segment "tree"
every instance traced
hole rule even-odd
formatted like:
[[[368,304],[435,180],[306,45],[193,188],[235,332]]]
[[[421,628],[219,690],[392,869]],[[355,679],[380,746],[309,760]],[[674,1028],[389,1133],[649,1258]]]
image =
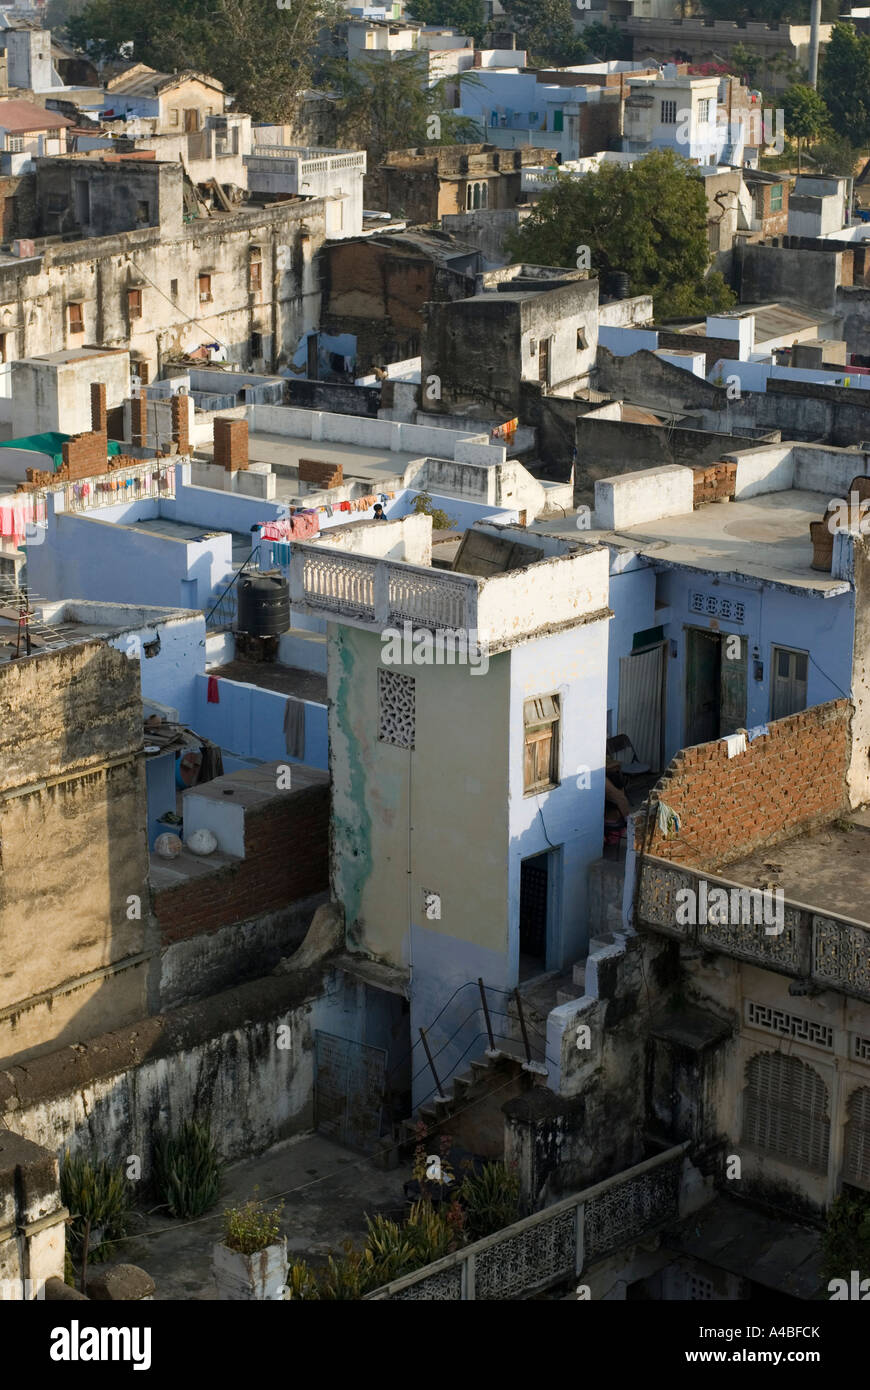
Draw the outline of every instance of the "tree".
[[[829,134],[813,146],[812,157],[819,172],[825,175],[835,177],[852,177],[855,171],[856,151],[845,137]]]
[[[504,0],[503,8],[506,20],[517,31],[517,47],[526,50],[531,65],[549,66],[580,64],[590,56],[587,44],[575,33],[570,0]]]
[[[821,57],[820,90],[830,113],[831,123],[836,133],[847,138],[855,146],[864,146],[870,139],[870,37],[858,33],[851,24],[839,23],[834,25],[830,40]]]
[[[368,151],[368,168],[373,171],[390,150],[432,145],[448,144],[476,137],[475,122],[454,115],[446,105],[445,88],[448,79],[443,79],[430,86],[424,85],[422,63],[427,54],[410,52],[393,58],[383,57],[364,58],[352,63],[340,60],[327,68],[329,85],[338,93],[337,112],[340,139]]]
[[[483,0],[411,0],[407,10],[410,17],[429,25],[447,26],[456,28],[461,34],[473,36],[476,45],[480,44],[487,27]]]
[[[788,134],[796,138],[798,155],[798,173],[801,173],[801,140],[811,141],[818,138],[829,125],[829,112],[824,100],[814,88],[805,84],[794,84],[787,89],[783,97],[783,104],[785,127]]]
[[[600,61],[631,59],[632,39],[614,24],[606,24],[599,21],[584,25],[582,39],[589,51],[589,58]]]
[[[579,248],[589,248],[592,269],[600,275],[617,270],[628,274],[632,294],[652,294],[656,318],[665,319],[718,311],[735,302],[720,273],[707,274],[710,261],[707,233],[707,208],[704,186],[690,162],[668,150],[653,150],[629,168],[604,164],[598,171],[576,179],[560,174],[554,186],[544,193],[521,228],[509,239],[508,250],[514,260],[565,267],[578,264]]]
[[[278,123],[292,115],[297,95],[311,84],[317,69],[320,38],[340,21],[345,12],[336,0],[239,0],[88,0],[83,9],[68,21],[70,40],[99,60],[119,56],[122,45],[132,42],[134,60],[169,72],[191,68],[218,77],[235,96],[237,109],[250,113],[254,119]]]
[[[752,88],[756,87],[756,82],[764,66],[764,55],[741,42],[734,45],[731,54],[731,60],[730,65],[735,75],[739,76]]]

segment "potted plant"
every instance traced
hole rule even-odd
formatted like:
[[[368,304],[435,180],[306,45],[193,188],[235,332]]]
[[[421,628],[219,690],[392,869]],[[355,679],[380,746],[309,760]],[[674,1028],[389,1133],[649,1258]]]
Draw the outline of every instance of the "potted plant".
[[[287,1239],[280,1234],[280,1208],[267,1210],[255,1196],[241,1206],[227,1209],[224,1214],[224,1240],[213,1246],[213,1275],[221,1300],[240,1301],[275,1301],[283,1299],[287,1272]]]

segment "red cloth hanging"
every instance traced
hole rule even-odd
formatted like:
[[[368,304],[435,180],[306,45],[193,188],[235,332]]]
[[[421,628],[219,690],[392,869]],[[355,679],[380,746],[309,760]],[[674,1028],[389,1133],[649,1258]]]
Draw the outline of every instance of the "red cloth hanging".
[[[208,680],[207,703],[220,703],[219,690],[219,685],[218,678],[214,676],[209,676]]]

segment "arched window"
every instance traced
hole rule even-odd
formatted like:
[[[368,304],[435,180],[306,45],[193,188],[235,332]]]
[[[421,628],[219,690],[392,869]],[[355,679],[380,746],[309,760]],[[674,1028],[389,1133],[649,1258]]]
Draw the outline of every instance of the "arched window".
[[[862,1087],[853,1091],[848,1100],[848,1117],[845,1130],[843,1181],[870,1190],[870,1088]]]
[[[479,183],[475,183],[474,187],[473,204],[473,208],[476,210],[480,208],[481,204],[481,187]]]
[[[488,184],[484,182],[481,186],[481,208],[485,209],[488,205]]]
[[[828,1172],[830,1125],[827,1088],[818,1073],[799,1059],[771,1051],[755,1055],[746,1066],[746,1084],[743,1094],[743,1141],[759,1151],[781,1157],[791,1164],[822,1173]]]
[[[472,207],[473,187],[469,182],[466,189],[466,209],[471,211]]]

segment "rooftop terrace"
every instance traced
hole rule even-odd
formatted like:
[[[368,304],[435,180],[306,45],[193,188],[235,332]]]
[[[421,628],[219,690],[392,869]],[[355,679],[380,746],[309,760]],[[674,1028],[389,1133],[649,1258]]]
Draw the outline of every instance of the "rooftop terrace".
[[[640,554],[653,561],[726,575],[740,575],[807,590],[827,597],[848,591],[846,582],[812,569],[813,550],[808,525],[822,518],[832,494],[789,489],[704,507],[617,530],[593,529],[578,531],[578,513],[551,521],[536,521],[530,529],[535,532],[614,546]]]

